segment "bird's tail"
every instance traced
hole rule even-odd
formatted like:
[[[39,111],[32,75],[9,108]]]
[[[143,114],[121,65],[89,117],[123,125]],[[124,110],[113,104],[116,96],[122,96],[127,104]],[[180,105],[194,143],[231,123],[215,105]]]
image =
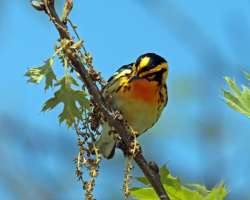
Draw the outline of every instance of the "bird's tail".
[[[112,135],[110,135],[110,128],[108,124],[109,123],[104,123],[103,128],[102,134],[97,142],[97,147],[100,151],[100,152],[105,158],[110,159],[114,156],[115,151],[116,143]]]

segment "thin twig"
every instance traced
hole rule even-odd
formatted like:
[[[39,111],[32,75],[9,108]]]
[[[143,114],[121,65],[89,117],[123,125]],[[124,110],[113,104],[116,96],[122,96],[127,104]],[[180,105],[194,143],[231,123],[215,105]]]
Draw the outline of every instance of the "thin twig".
[[[108,104],[104,99],[98,88],[88,73],[88,70],[84,66],[79,55],[75,50],[71,48],[65,49],[65,53],[68,57],[71,63],[74,68],[79,74],[94,102],[99,108],[99,109],[105,117],[110,125],[114,128],[121,138],[128,149],[133,141],[129,136],[130,135],[126,125],[124,121],[116,119],[114,110],[111,105]],[[140,151],[135,155],[134,159],[137,164],[141,169],[151,184],[157,194],[161,200],[170,200],[160,180],[160,175],[150,168],[150,166]],[[60,36],[61,40],[67,39],[73,42],[73,40],[66,26],[62,22],[58,16],[55,9],[54,4],[54,0],[44,0],[45,8],[45,12],[53,23],[58,31]]]

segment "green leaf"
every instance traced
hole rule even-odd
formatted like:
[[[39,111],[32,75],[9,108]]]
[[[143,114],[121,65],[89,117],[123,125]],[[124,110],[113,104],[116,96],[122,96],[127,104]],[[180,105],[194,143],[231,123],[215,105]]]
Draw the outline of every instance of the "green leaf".
[[[150,185],[150,183],[146,177],[134,177],[137,181],[143,183],[145,185]]]
[[[159,199],[155,192],[152,188],[134,188],[130,190],[133,197],[139,200],[157,200]]]
[[[223,90],[225,91],[223,91],[225,99],[227,104],[236,111],[242,113],[246,114],[245,113],[245,112],[243,108],[243,107],[238,99],[232,94],[228,91]]]
[[[243,106],[248,113],[250,113],[250,89],[246,86],[244,85],[242,86],[243,90],[242,88],[241,98],[241,102]]]
[[[224,200],[227,194],[227,191],[223,183],[209,191],[205,186],[197,184],[191,184],[185,185],[177,178],[172,176],[166,166],[167,165],[165,165],[160,168],[161,183],[162,182],[165,189],[166,189],[167,193],[171,200]],[[158,198],[155,192],[152,187],[149,187],[145,177],[136,177],[137,180],[142,183],[145,183],[146,186],[144,187],[139,188],[139,187],[131,189],[131,195],[138,200],[158,200]]]
[[[206,200],[219,200],[223,199],[227,196],[228,192],[225,187],[224,183],[222,181],[219,185],[219,186],[216,187],[212,189],[212,190],[209,194],[205,199]]]
[[[164,184],[172,186],[177,188],[180,187],[180,180],[178,178],[174,178],[173,175],[172,177],[166,165],[164,165],[160,168],[160,172],[159,173],[161,178],[161,182]]]
[[[78,86],[78,84],[76,81],[70,74],[66,73],[66,75],[61,79],[57,82],[56,86],[60,86],[59,90],[56,91],[53,97],[46,101],[42,109],[42,111],[47,111],[51,110],[60,104],[63,104],[63,109],[61,113],[59,115],[59,122],[61,123],[65,121],[68,127],[72,127],[73,124],[82,119],[82,114],[85,109],[89,109],[90,103],[88,99],[86,97],[88,96],[83,91],[72,89],[72,85]]]
[[[204,185],[194,184],[189,184],[186,186],[192,190],[198,191],[200,194],[204,196],[208,194],[209,192],[209,191]]]
[[[223,78],[225,79],[225,80],[229,86],[237,96],[240,95],[241,91],[240,90],[236,84],[234,80],[233,80],[228,77]]]
[[[38,84],[42,81],[41,80],[45,79],[45,90],[49,89],[49,88],[53,87],[54,80],[55,82],[56,80],[56,76],[52,68],[54,63],[54,60],[51,58],[50,58],[45,61],[44,65],[43,65],[39,67],[35,67],[28,69],[28,70],[25,74],[29,79],[28,78],[28,82]]]
[[[229,91],[223,90],[223,94],[226,102],[231,108],[240,113],[241,113],[250,118],[250,90],[248,86],[242,85],[242,89],[240,89],[234,81],[228,77],[225,77],[225,81],[226,81],[231,90],[232,91]],[[246,73],[245,74],[246,78],[250,80],[250,75]]]
[[[171,200],[191,200],[189,199],[196,200],[203,200],[204,198],[198,191],[192,190],[191,190],[188,188],[180,185],[178,188],[170,186],[166,184],[164,184],[164,188],[165,188]]]

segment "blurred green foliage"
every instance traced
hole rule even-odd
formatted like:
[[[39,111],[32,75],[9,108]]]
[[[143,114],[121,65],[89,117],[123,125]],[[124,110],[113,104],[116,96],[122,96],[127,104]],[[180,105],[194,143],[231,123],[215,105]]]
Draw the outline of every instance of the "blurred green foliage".
[[[229,87],[231,91],[223,90],[224,96],[226,102],[231,108],[240,113],[250,118],[250,89],[248,86],[244,85],[242,85],[240,89],[239,85],[238,87],[235,81],[228,77],[225,77],[225,80]],[[250,80],[250,74],[246,73],[244,73],[245,76],[247,80]]]

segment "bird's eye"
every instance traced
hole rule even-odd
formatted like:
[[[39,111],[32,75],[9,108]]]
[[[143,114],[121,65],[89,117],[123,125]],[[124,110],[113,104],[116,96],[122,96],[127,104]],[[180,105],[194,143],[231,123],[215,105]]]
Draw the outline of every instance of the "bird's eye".
[[[156,78],[156,74],[150,74],[145,77],[149,80],[154,80]]]
[[[154,74],[149,77],[150,79],[154,79],[156,76],[156,74]]]

